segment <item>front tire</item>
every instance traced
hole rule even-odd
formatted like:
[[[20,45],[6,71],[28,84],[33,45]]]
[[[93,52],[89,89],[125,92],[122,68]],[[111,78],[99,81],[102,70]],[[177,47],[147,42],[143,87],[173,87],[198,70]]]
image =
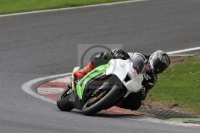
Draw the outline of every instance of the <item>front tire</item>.
[[[118,97],[121,91],[117,85],[115,83],[112,88],[108,90],[103,90],[108,92],[104,92],[107,94],[102,94],[102,95],[98,101],[93,104],[90,103],[92,99],[91,97],[85,104],[82,109],[83,114],[89,116],[93,115],[99,111],[102,111],[100,110],[105,109],[110,106],[110,103],[111,105],[113,101],[114,102]]]
[[[62,111],[71,111],[73,108],[74,110],[74,108],[69,100],[70,96],[71,92],[72,94],[72,89],[70,88],[68,88],[62,92],[58,98],[57,103],[57,107]]]

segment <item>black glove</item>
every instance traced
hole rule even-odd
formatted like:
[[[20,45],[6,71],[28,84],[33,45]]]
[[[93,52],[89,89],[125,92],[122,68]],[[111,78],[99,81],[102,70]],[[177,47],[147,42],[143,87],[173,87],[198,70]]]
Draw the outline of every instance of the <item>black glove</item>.
[[[121,59],[125,60],[129,58],[130,58],[130,57],[126,51],[125,53],[122,49],[114,48],[116,49],[112,49],[110,53],[111,58],[116,59]]]

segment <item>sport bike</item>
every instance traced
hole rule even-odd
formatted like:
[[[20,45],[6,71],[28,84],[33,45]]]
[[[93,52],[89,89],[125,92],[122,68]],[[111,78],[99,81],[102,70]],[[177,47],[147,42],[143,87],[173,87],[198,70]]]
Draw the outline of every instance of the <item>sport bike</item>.
[[[133,60],[127,59],[128,60],[116,59],[111,59],[107,64],[101,65],[97,67],[87,74],[80,80],[72,80],[72,87],[68,86],[59,96],[57,102],[57,107],[62,111],[70,111],[75,108],[76,109],[81,110],[84,115],[88,115],[90,116],[102,110],[105,110],[115,105],[119,102],[126,98],[131,92],[138,92],[142,87],[143,74],[145,74],[145,62],[142,58],[138,57]]]

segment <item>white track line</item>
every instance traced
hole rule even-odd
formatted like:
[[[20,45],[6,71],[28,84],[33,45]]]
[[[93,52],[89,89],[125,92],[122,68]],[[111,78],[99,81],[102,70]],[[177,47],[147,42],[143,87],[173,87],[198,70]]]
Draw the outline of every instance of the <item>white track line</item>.
[[[34,11],[29,12],[17,13],[2,15],[0,15],[0,17],[5,17],[12,16],[23,15],[32,14],[41,13],[50,12],[61,11],[70,10],[79,9],[88,8],[95,7],[106,6],[110,6],[114,5],[123,4],[137,2],[148,1],[146,0],[127,0],[129,1],[116,2],[110,3],[106,3],[91,5],[84,6],[74,7],[65,8],[55,9],[48,10]]]
[[[63,92],[64,88],[55,88],[57,87],[51,88],[47,88],[41,87],[37,89],[37,93],[41,95],[48,94],[61,94]]]
[[[200,50],[200,47],[193,47],[195,48],[191,48],[180,50],[169,52],[166,53],[170,54],[174,54],[186,52],[198,50]]]
[[[35,79],[34,79],[23,84],[21,88],[22,88],[23,91],[33,96],[34,97],[42,100],[48,102],[55,104],[56,104],[56,102],[47,98],[46,98],[42,96],[35,92],[37,91],[32,89],[38,88],[36,87],[41,84],[50,80],[52,80],[58,78],[68,76],[72,74],[70,73],[66,73],[64,74],[55,75],[51,76],[43,77]]]

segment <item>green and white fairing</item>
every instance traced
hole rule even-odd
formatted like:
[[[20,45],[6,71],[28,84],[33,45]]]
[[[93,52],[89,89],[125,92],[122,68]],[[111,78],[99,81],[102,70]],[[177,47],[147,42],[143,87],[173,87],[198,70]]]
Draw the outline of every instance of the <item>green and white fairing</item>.
[[[111,59],[107,64],[103,65],[100,66],[94,69],[86,75],[80,80],[76,86],[76,88],[77,94],[80,100],[82,100],[83,93],[87,83],[92,79],[97,76],[104,73],[107,75],[116,75],[121,81],[127,89],[128,90],[127,94],[131,92],[138,92],[142,87],[143,74],[141,73],[138,74],[136,70],[133,66],[134,66],[131,60],[113,59]],[[127,81],[124,81],[124,79],[128,76],[131,79]],[[144,66],[142,66],[143,68],[141,69],[144,69]]]
[[[90,72],[81,79],[76,86],[76,88],[77,94],[80,100],[82,100],[82,98],[86,84],[92,79],[97,76],[101,74],[106,72],[106,71],[109,67],[110,66],[110,62],[107,63],[107,64],[99,66],[100,67],[97,67]]]

